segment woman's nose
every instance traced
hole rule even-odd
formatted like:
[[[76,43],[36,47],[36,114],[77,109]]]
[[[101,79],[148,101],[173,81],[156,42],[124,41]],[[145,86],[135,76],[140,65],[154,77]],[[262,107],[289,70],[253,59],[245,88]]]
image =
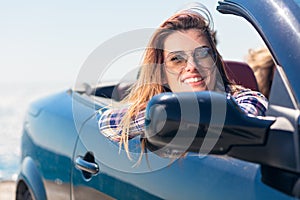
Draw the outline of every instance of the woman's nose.
[[[193,57],[191,55],[187,61],[185,69],[187,71],[193,71],[197,69],[197,67]]]

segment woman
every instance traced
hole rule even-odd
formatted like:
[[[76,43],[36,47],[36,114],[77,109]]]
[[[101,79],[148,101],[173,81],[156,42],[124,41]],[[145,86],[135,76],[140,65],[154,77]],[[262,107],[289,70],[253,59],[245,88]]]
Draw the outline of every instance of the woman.
[[[190,10],[185,10],[177,13],[164,22],[154,34],[149,43],[144,55],[143,64],[138,79],[123,102],[130,105],[122,109],[107,109],[105,112],[99,111],[99,124],[100,132],[113,141],[119,142],[120,146],[123,145],[127,153],[129,152],[128,145],[128,140],[144,132],[144,116],[147,103],[153,96],[168,91],[177,92],[198,91],[211,90],[230,93],[245,112],[251,115],[264,115],[267,105],[267,101],[262,94],[246,89],[231,82],[228,78],[224,69],[223,61],[216,48],[213,31],[210,27],[210,21],[197,12]],[[203,8],[199,8],[207,14],[203,16],[210,16],[209,12]]]

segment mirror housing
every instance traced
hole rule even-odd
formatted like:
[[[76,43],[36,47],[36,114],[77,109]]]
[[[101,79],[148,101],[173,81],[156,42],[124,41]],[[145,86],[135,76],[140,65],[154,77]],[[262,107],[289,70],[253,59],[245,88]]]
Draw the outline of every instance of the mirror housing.
[[[229,151],[231,147],[236,146],[262,145],[266,142],[267,134],[269,128],[275,120],[274,118],[260,117],[250,117],[243,112],[231,96],[224,93],[219,93],[211,91],[204,91],[200,92],[165,93],[155,96],[150,100],[146,109],[145,124],[145,136],[149,144],[157,149],[169,148],[181,151],[189,151],[199,153],[225,154]]]
[[[203,91],[201,92],[171,93],[163,93],[152,98],[147,105],[145,119],[145,128],[146,146],[150,151],[154,151],[158,154],[173,157],[179,157],[185,152],[192,152],[206,154],[223,154],[247,161],[261,164],[262,181],[271,187],[291,196],[300,197],[299,189],[300,187],[300,172],[295,158],[299,155],[295,146],[293,130],[286,130],[281,128],[287,125],[286,119],[281,117],[277,118],[271,117],[252,117],[245,114],[230,95],[209,91]]]

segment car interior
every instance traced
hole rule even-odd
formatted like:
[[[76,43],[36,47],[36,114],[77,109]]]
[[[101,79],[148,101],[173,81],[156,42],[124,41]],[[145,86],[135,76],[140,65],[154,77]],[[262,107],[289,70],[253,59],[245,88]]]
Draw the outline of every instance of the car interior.
[[[248,64],[244,62],[234,61],[225,61],[225,64],[226,70],[230,80],[236,83],[245,87],[253,90],[258,91],[258,85],[254,74],[252,70]],[[96,88],[95,90],[91,91],[89,95],[93,95],[97,97],[103,97],[115,100],[116,101],[120,101],[127,95],[130,88],[133,83],[133,82],[128,81],[126,82],[120,82],[114,85],[110,85]]]

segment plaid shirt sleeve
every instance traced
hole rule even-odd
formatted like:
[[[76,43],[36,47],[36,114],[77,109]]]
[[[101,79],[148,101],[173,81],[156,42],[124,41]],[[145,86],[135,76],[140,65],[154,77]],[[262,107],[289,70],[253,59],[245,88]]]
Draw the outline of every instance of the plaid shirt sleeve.
[[[98,126],[100,131],[104,136],[113,141],[118,142],[120,141],[121,134],[122,132],[122,128],[120,125],[120,123],[128,108],[125,108],[121,109],[108,109],[103,112],[100,109],[97,114],[98,122]],[[128,134],[129,139],[131,139],[136,136],[144,132],[144,128],[145,110],[141,110],[138,115],[131,121],[129,129],[129,136]]]
[[[249,90],[251,89],[244,89],[232,95],[235,100],[240,107],[246,114],[254,116],[265,116],[265,113],[268,105],[268,101],[260,92]]]

